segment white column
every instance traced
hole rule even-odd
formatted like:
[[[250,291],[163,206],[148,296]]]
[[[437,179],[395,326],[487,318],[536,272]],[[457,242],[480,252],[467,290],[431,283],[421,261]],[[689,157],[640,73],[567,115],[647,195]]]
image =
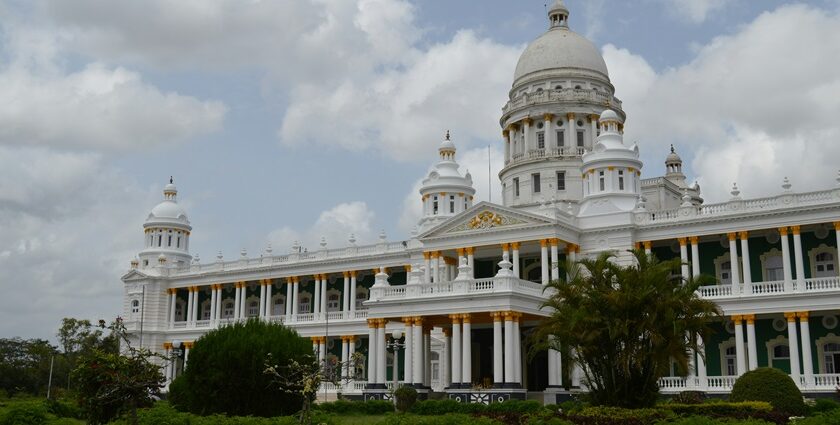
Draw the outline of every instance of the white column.
[[[492,312],[491,315],[493,319],[493,377],[494,387],[501,387],[504,382],[503,345],[502,325],[503,313],[499,312]]]
[[[521,348],[521,342],[520,323],[521,313],[514,313],[513,320],[514,354],[513,352],[514,370],[514,376],[515,382],[521,386],[522,384],[522,371]]]
[[[452,353],[451,370],[452,374],[451,383],[454,386],[461,383],[462,378],[461,365],[462,361],[461,352],[462,345],[461,336],[460,315],[454,314],[450,316],[452,323]]]
[[[211,284],[211,291],[210,314],[210,318],[211,326],[215,322],[216,318],[217,300],[218,295],[217,290],[217,284]]]
[[[177,288],[170,288],[170,301],[169,322],[171,327],[175,321],[175,317],[177,301]]]
[[[423,253],[424,257],[424,283],[428,284],[431,283],[431,262],[430,257],[431,253],[429,252],[425,252]]]
[[[342,335],[341,338],[342,343],[341,348],[341,364],[340,379],[342,380],[349,376],[349,369],[348,365],[349,357],[349,350],[347,337]]]
[[[543,114],[544,124],[544,136],[545,146],[546,150],[555,149],[556,145],[556,139],[555,132],[553,129],[553,114]]]
[[[377,325],[378,319],[368,319],[369,332],[368,336],[367,381],[368,384],[375,384],[378,382],[376,374],[377,370],[376,353],[377,355]]]
[[[746,322],[748,353],[748,363],[750,372],[758,367],[757,356],[757,352],[755,330],[755,314],[743,315],[743,317]]]
[[[440,282],[444,281],[443,274],[444,276],[444,269],[445,265],[442,253],[438,250],[437,255],[438,256],[434,259],[435,263],[435,268],[436,272],[434,278],[435,282]]]
[[[697,361],[697,374],[700,385],[701,388],[705,388],[708,386],[707,377],[707,372],[705,358],[705,347],[702,338],[698,334],[697,339],[698,350]]]
[[[431,252],[431,283],[435,283],[439,282],[438,273],[438,264],[439,254],[436,252]]]
[[[793,292],[793,287],[792,274],[788,233],[788,227],[783,227],[779,229],[782,252],[784,283],[785,292]]]
[[[321,311],[325,317],[328,312],[327,293],[328,280],[326,274],[321,274]]]
[[[463,329],[463,333],[462,337],[463,341],[462,358],[462,383],[468,387],[471,387],[472,379],[471,347],[472,343],[471,338],[471,329],[470,314],[462,314]]]
[[[692,273],[692,277],[695,278],[700,275],[700,263],[699,252],[698,237],[694,236],[690,237],[691,249],[691,257]]]
[[[513,361],[513,349],[514,351],[513,343],[514,339],[513,334],[513,321],[512,312],[504,312],[504,384],[510,384],[515,381],[515,377]]]
[[[591,127],[590,139],[592,140],[592,146],[594,146],[594,141],[597,140],[597,128],[598,124],[597,123],[599,116],[595,114],[594,114],[589,115],[589,116]]]
[[[355,380],[355,376],[356,368],[355,364],[352,360],[355,354],[356,348],[356,335],[351,335],[348,340],[348,359],[351,363],[348,366],[348,376],[350,380]]]
[[[577,152],[576,147],[575,141],[573,133],[575,133],[575,122],[574,124],[575,115],[572,113],[568,113],[566,127],[564,131],[565,142],[565,146],[569,149],[570,152]]]
[[[273,281],[269,279],[270,280],[266,280],[266,300],[265,317],[270,318],[273,313],[272,309],[273,309],[272,297],[273,287]]]
[[[514,276],[517,278],[521,278],[520,271],[520,242],[512,242],[511,245],[513,269]]]
[[[443,328],[444,338],[444,350],[441,359],[440,367],[442,384],[444,388],[448,388],[451,383],[451,353],[452,345],[451,332],[449,329]]]
[[[743,375],[746,371],[746,356],[744,352],[744,343],[742,319],[742,315],[737,315],[732,317],[735,327],[735,337],[736,359],[736,371],[738,376]]]
[[[556,355],[556,351],[550,348],[547,351],[548,386],[549,388],[558,386],[557,381],[558,373],[557,368]]]
[[[188,359],[192,346],[193,342],[189,342],[184,344],[184,369],[186,369],[188,365]]]
[[[404,373],[405,377],[405,383],[411,385],[414,381],[414,350],[413,322],[413,318],[407,317],[403,319],[404,323],[405,341]]]
[[[740,277],[738,255],[736,239],[737,234],[733,232],[728,234],[729,242],[729,249],[731,269],[731,276],[732,294],[736,295],[740,294]]]
[[[806,386],[811,386],[813,379],[813,362],[811,348],[812,343],[811,343],[809,323],[809,311],[797,312],[800,323],[803,372],[806,384]]]
[[[292,292],[293,296],[292,313],[295,318],[299,313],[299,301],[300,283],[299,279],[295,276],[293,283],[293,288]]]
[[[558,239],[550,239],[550,245],[551,267],[551,280],[559,280],[559,264],[558,243]]]
[[[743,275],[744,291],[745,294],[752,294],[752,283],[749,250],[748,240],[749,236],[748,232],[744,231],[745,232],[739,232],[739,236],[741,241],[742,274]]]
[[[195,294],[193,290],[193,287],[188,287],[188,293],[187,308],[186,321],[189,323],[193,321],[193,302]]]
[[[350,305],[349,312],[355,312],[356,305],[357,289],[356,290],[357,282],[357,278],[356,271],[350,271]]]
[[[472,247],[469,247],[465,248],[467,256],[468,265],[470,266],[471,272],[471,277],[474,278],[475,276],[474,254],[474,248]]]
[[[223,286],[224,285],[218,284],[216,288],[217,295],[215,303],[215,312],[212,318],[217,321],[220,320],[222,311]]]
[[[319,364],[323,366],[325,363],[327,347],[326,342],[326,337],[321,337],[319,341]]]
[[[836,239],[837,253],[840,254],[840,221],[834,223],[835,231],[836,235]],[[840,277],[840,267],[837,268],[838,277]]]
[[[422,319],[423,318],[418,317],[414,317],[414,322],[412,338],[413,338],[413,362],[414,366],[413,371],[413,383],[417,385],[423,384],[425,372],[424,370],[423,351]]]
[[[542,284],[544,285],[548,284],[549,280],[549,268],[548,243],[548,239],[540,240],[541,252],[541,276]]]
[[[349,312],[350,298],[350,278],[348,272],[344,272],[343,275],[342,307],[342,311],[346,313]]]
[[[798,292],[805,292],[805,280],[803,254],[800,231],[800,226],[792,226],[791,229],[793,234],[795,267],[796,273],[796,288]]]
[[[796,324],[796,312],[785,313],[788,326],[788,337],[790,357],[790,363],[791,377],[798,386],[800,386],[800,364],[797,329]]]
[[[314,283],[314,304],[312,312],[314,313],[314,320],[318,320],[319,314],[321,311],[321,292],[320,275],[315,274],[317,275],[313,275],[314,280],[313,285]]]
[[[510,130],[506,129],[502,131],[502,133],[504,140],[504,162],[506,163],[510,162],[511,158],[511,153],[510,138],[509,131]]]
[[[522,120],[523,124],[524,148],[524,152],[528,153],[526,152],[533,150],[535,147],[531,139],[530,132],[530,128],[531,118],[526,118]]]
[[[261,280],[260,283],[260,307],[258,317],[262,317],[266,316],[266,306],[267,302],[266,293],[266,288],[265,281]]]
[[[292,313],[293,296],[292,293],[293,282],[291,277],[288,277],[286,286],[285,309],[285,315],[289,317]]]
[[[172,372],[173,360],[167,360],[165,364],[164,373],[165,381],[165,385],[168,386],[172,379]],[[164,343],[165,355],[167,359],[171,359],[171,343]]]
[[[683,237],[678,238],[680,248],[681,268],[681,272],[682,278],[686,280],[689,279],[689,261],[688,256],[687,239]]]
[[[386,336],[385,331],[385,319],[379,321],[379,326],[377,330],[377,384],[384,384],[386,381],[386,347],[385,340]]]
[[[650,255],[652,254],[652,242],[650,241],[645,241],[643,242],[644,250],[645,254],[649,256]]]

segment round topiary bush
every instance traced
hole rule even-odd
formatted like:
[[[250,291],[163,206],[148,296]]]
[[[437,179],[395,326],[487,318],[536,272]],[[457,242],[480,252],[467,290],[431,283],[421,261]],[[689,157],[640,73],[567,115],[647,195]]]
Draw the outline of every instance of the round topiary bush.
[[[730,400],[735,402],[744,401],[764,401],[770,403],[776,411],[791,415],[799,416],[806,413],[806,407],[801,392],[790,377],[782,371],[772,368],[758,368],[743,375],[736,380],[730,395]]]
[[[396,400],[396,408],[401,412],[406,412],[410,410],[414,405],[417,400],[417,391],[413,388],[409,386],[400,386],[394,393]]]
[[[291,415],[301,410],[304,398],[299,393],[283,391],[265,371],[267,363],[284,367],[293,360],[302,363],[311,363],[313,359],[312,345],[309,340],[299,336],[295,331],[278,324],[266,323],[255,319],[247,322],[222,327],[207,333],[196,341],[189,355],[188,363],[183,374],[171,384],[169,396],[176,408],[200,415],[225,414],[232,416],[258,416],[267,417]]]

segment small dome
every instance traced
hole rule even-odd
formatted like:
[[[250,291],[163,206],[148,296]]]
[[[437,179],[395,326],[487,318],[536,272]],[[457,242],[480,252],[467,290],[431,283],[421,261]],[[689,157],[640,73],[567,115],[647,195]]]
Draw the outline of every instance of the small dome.
[[[154,207],[149,214],[146,220],[146,225],[172,225],[172,224],[185,226],[189,228],[189,221],[186,213],[182,206],[177,203],[177,190],[171,177],[169,182],[164,188],[163,192],[164,196],[164,200]]]
[[[601,114],[599,118],[600,123],[601,122],[605,122],[612,121],[621,122],[621,120],[617,113],[611,109],[605,109]]]
[[[564,0],[556,0],[553,5],[549,8],[548,13],[550,15],[552,15],[556,13],[564,13],[567,15],[569,14],[569,10],[566,7],[563,1]]]
[[[187,221],[187,217],[184,209],[175,202],[166,200],[160,203],[152,209],[149,215],[149,219],[155,218],[162,219],[171,219]]]
[[[607,66],[600,52],[596,46],[584,37],[564,27],[554,27],[532,42],[521,55],[517,64],[514,76],[514,87],[520,79],[532,73],[553,69],[582,69],[596,72],[602,74],[605,78],[609,78]]]
[[[671,163],[682,162],[680,156],[676,153],[673,145],[671,145],[670,152],[668,156],[666,158],[666,164]]]

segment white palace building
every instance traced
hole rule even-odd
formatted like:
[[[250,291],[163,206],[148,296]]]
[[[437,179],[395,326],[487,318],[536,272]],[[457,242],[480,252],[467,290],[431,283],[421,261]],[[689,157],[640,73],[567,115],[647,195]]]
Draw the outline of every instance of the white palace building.
[[[663,177],[643,178],[638,146],[623,141],[625,116],[598,48],[568,27],[569,10],[558,0],[548,11],[549,29],[527,47],[517,64],[511,89],[500,118],[505,152],[504,166],[499,175],[503,189],[502,203],[475,202],[472,177],[459,171],[454,144],[448,135],[439,148],[440,158],[424,179],[418,198],[424,214],[410,240],[392,242],[382,233],[377,244],[359,246],[351,235],[346,246],[303,250],[296,242],[289,252],[274,252],[270,247],[258,256],[203,262],[189,252],[192,228],[171,181],[164,189],[164,200],[152,209],[144,224],[145,246],[123,277],[125,321],[138,339],[142,322],[143,345],[180,357],[165,366],[168,380],[182,371],[193,342],[210,329],[253,318],[285,324],[310,339],[321,361],[345,360],[357,352],[364,356],[364,367],[343,372],[348,379],[324,391],[360,398],[388,398],[388,389],[397,381],[466,402],[485,402],[527,397],[553,402],[581,389],[581,373],[566,357],[552,350],[530,357],[528,335],[548,311],[541,309],[546,282],[559,277],[560,263],[612,250],[624,264],[632,261],[629,249],[641,247],[662,259],[681,258],[683,276],[705,274],[717,277],[717,284],[699,289],[700,296],[716,301],[726,316],[713,336],[704,342],[705,356],[696,356],[690,375],[665,377],[659,383],[664,394],[690,389],[726,394],[740,373],[767,365],[787,372],[806,394],[833,393],[840,382],[840,273],[837,248],[840,237],[840,176],[823,190],[799,192],[785,178],[775,196],[744,200],[734,185],[729,201],[704,205],[698,184],[688,185],[679,156],[671,149]],[[392,354],[393,338],[403,337],[405,345]]]

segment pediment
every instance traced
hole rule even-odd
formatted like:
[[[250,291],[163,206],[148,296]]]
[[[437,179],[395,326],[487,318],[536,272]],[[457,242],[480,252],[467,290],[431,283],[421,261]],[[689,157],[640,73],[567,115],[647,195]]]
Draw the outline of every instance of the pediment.
[[[486,202],[482,202],[469,209],[430,229],[419,236],[420,239],[459,234],[471,233],[509,228],[529,227],[556,224],[551,220],[545,217]]]
[[[141,280],[149,278],[150,276],[135,269],[133,269],[121,277],[122,281],[127,282],[135,280]]]

